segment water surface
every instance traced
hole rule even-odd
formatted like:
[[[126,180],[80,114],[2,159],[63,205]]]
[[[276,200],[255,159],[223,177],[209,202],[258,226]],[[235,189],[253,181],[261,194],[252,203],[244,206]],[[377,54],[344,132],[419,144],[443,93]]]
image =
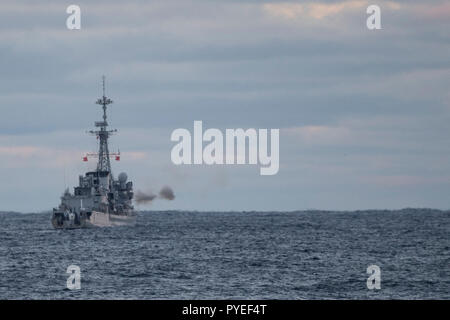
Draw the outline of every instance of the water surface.
[[[450,299],[450,212],[411,209],[398,211],[332,212],[213,212],[150,212],[140,213],[136,226],[72,230],[55,230],[51,227],[49,214],[0,214],[0,299],[282,299]],[[381,290],[371,291],[366,288],[366,267],[376,263],[381,269]],[[74,264],[81,268],[81,290],[66,289],[67,267]]]

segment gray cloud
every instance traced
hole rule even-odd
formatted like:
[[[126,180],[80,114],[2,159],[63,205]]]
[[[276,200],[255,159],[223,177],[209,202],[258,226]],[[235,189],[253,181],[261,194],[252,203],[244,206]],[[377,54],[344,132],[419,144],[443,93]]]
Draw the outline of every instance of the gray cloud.
[[[18,209],[11,193],[21,190],[31,195],[38,192],[42,178],[50,185],[43,197],[32,199],[29,204],[44,210],[58,199],[61,176],[61,159],[70,159],[83,150],[95,148],[95,143],[82,135],[100,115],[94,101],[100,94],[100,77],[107,74],[107,93],[115,102],[111,110],[111,125],[123,130],[112,142],[120,149],[147,155],[129,162],[124,169],[140,183],[145,184],[146,179],[174,185],[177,191],[177,201],[155,203],[155,208],[216,209],[269,209],[383,207],[416,205],[449,207],[443,192],[450,185],[436,178],[450,171],[445,143],[449,135],[450,101],[448,86],[450,82],[449,41],[450,8],[442,1],[398,1],[399,9],[390,8],[388,2],[381,1],[383,30],[372,32],[365,29],[365,7],[347,8],[320,19],[298,13],[288,19],[263,5],[308,5],[304,2],[263,1],[128,1],[126,7],[120,1],[77,1],[82,9],[82,31],[65,30],[65,5],[59,1],[2,1],[0,7],[0,151],[8,147],[34,147],[43,149],[32,156],[4,155],[0,173],[9,178],[13,186],[0,188],[0,200],[7,209]],[[280,174],[263,181],[254,167],[227,168],[227,183],[209,192],[206,199],[195,192],[209,187],[211,171],[204,168],[181,167],[176,169],[192,183],[165,180],[164,175],[174,171],[162,169],[170,166],[170,132],[177,127],[191,128],[194,120],[203,120],[206,127],[228,128],[247,127],[282,128]],[[308,140],[305,136],[313,126],[323,129],[317,140]],[[11,173],[11,164],[21,165],[15,174]],[[375,160],[392,166],[371,166]],[[339,5],[344,1],[324,1],[321,3]],[[46,166],[45,177],[35,168]],[[81,166],[71,172],[75,181]],[[409,186],[395,184],[403,178]],[[383,179],[391,182],[388,187],[382,184]],[[29,178],[37,183],[23,183]]]

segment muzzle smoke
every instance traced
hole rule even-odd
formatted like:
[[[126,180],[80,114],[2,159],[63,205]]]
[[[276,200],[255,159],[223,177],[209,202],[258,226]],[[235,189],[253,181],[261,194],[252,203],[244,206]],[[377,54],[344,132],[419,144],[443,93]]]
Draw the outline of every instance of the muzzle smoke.
[[[175,197],[173,190],[168,186],[164,186],[157,195],[151,192],[145,192],[138,190],[135,194],[134,199],[137,205],[138,204],[147,204],[151,203],[154,199],[159,198],[168,200],[172,200],[176,198]]]

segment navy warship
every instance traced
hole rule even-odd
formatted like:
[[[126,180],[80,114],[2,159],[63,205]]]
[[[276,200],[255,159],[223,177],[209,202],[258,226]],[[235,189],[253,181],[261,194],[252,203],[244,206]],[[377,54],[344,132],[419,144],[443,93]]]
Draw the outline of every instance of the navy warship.
[[[95,171],[91,171],[79,176],[79,184],[75,187],[73,194],[67,188],[62,196],[60,205],[55,209],[54,207],[51,222],[55,229],[68,229],[94,227],[100,227],[122,225],[126,225],[134,223],[136,216],[132,203],[133,197],[133,185],[131,181],[127,181],[127,175],[123,172],[118,175],[118,179],[114,179],[111,167],[110,158],[114,156],[116,160],[120,160],[120,151],[117,153],[110,153],[108,146],[108,138],[118,130],[108,130],[107,113],[107,106],[113,102],[113,101],[105,96],[105,79],[103,76],[103,96],[95,102],[103,108],[103,120],[94,122],[96,129],[88,132],[97,137],[99,144],[99,149],[98,153],[90,153],[85,155],[82,160],[87,162],[89,157],[98,157],[97,167]]]

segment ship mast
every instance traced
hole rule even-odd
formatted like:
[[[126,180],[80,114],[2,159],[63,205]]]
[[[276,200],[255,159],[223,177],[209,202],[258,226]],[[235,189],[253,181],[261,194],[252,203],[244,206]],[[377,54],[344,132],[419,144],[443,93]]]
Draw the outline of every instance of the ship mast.
[[[105,94],[105,76],[102,77],[103,91],[103,96],[96,101],[96,104],[101,105],[103,110],[103,121],[96,121],[95,126],[100,128],[100,130],[91,130],[90,133],[94,134],[98,137],[99,141],[99,149],[98,156],[97,171],[105,171],[111,173],[110,156],[108,145],[108,139],[110,135],[118,130],[107,130],[108,125],[107,120],[107,116],[106,111],[108,105],[113,103],[112,99],[107,98]]]

